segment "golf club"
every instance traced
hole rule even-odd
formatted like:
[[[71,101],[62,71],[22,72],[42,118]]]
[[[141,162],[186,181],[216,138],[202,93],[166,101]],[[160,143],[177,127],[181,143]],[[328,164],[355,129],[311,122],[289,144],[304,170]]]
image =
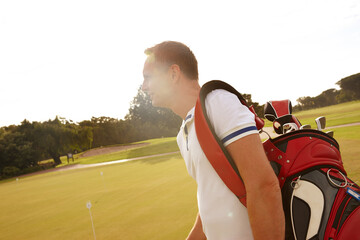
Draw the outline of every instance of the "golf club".
[[[317,130],[321,131],[321,130],[325,129],[326,123],[326,118],[323,116],[316,118],[315,121],[317,126]]]

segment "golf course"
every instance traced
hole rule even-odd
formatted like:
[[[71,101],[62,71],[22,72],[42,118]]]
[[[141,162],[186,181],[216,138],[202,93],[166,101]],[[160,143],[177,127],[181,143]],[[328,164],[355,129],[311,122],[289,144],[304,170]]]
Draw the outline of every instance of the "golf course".
[[[37,239],[121,239],[129,240],[138,239],[175,239],[185,239],[194,222],[197,212],[196,183],[188,174],[183,160],[176,145],[176,137],[166,138],[154,139],[126,145],[131,147],[110,146],[120,148],[110,151],[99,151],[95,154],[80,153],[74,156],[74,161],[68,164],[65,155],[61,159],[62,163],[55,171],[43,172],[0,181],[0,212],[0,239],[12,240]],[[360,101],[347,103],[295,113],[302,124],[309,124],[316,129],[314,119],[324,115],[327,119],[327,127],[325,131],[334,131],[334,137],[339,143],[343,161],[349,177],[359,184],[360,180],[360,125],[356,125],[360,120]],[[95,164],[114,161],[124,159],[131,160],[114,164],[102,165]],[[74,167],[86,165],[91,167]]]

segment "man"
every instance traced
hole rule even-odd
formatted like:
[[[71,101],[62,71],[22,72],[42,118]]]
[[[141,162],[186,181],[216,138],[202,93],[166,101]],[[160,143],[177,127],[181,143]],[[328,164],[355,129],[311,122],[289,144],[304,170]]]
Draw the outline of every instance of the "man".
[[[168,108],[184,119],[183,123],[177,138],[178,144],[190,175],[196,180],[198,187],[197,193],[199,213],[192,229],[187,239],[213,239],[217,240],[250,239],[284,239],[285,227],[280,188],[276,177],[266,157],[257,130],[244,131],[238,131],[255,125],[254,117],[250,111],[240,103],[236,96],[224,90],[216,90],[210,93],[206,99],[206,106],[208,115],[217,135],[222,139],[227,139],[224,144],[237,165],[245,185],[247,193],[247,209],[243,206],[239,200],[225,185],[207,160],[199,144],[194,127],[194,107],[199,94],[200,88],[198,80],[198,72],[197,61],[191,50],[184,44],[178,42],[166,41],[144,51],[148,56],[145,62],[143,71],[144,79],[142,89],[149,94],[154,106]],[[241,134],[231,134],[236,132],[241,132]],[[226,136],[234,136],[230,138]]]

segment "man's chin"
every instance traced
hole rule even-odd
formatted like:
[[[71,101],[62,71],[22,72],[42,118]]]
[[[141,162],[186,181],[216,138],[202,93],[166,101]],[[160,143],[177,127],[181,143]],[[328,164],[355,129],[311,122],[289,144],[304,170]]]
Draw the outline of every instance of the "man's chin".
[[[163,107],[161,105],[156,102],[152,101],[152,106],[155,107]]]
[[[157,107],[157,102],[153,99],[151,99],[151,103],[153,107]]]
[[[153,100],[152,101],[152,106],[155,107],[165,108],[166,106],[165,105],[160,103],[160,102]]]

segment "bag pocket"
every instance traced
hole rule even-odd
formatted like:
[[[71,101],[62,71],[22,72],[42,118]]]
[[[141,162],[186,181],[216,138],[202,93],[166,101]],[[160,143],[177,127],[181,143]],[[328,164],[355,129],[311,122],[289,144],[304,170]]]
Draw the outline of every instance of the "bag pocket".
[[[302,180],[300,176],[296,181],[296,184],[291,198],[290,209],[292,224],[293,233],[295,239],[311,239],[318,235],[320,228],[321,223],[324,210],[325,200],[324,195],[320,188],[312,182],[306,180]]]
[[[338,192],[338,189],[330,185],[326,176],[321,170],[313,170],[296,177],[290,184],[292,191],[283,204],[290,206],[286,209],[290,214],[284,214],[289,216],[291,227],[287,227],[286,239],[304,240],[307,239],[324,239],[325,234],[329,217],[330,217],[333,204]],[[290,232],[292,233],[290,237]]]
[[[334,212],[336,213],[331,228],[329,235],[329,239],[344,240],[349,239],[356,240],[356,239],[360,240],[360,202],[351,194],[360,194],[360,192],[353,188],[347,187],[349,188],[344,188],[339,190],[339,194],[344,196],[338,208],[337,209],[335,204],[334,207],[335,207]],[[354,192],[349,194],[347,191],[353,191]]]

